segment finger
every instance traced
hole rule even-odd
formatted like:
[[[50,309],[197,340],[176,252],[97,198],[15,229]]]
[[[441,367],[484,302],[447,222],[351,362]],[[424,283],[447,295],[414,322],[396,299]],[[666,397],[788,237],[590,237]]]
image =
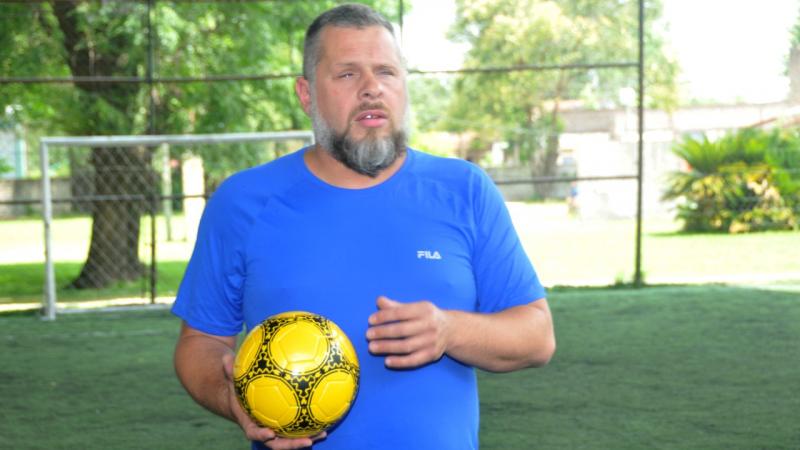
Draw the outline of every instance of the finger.
[[[379,296],[376,302],[378,308],[377,312],[372,314],[368,319],[368,324],[374,325],[382,323],[387,321],[383,318],[387,316],[381,312],[400,307],[402,303],[392,300],[387,297],[383,296]]]
[[[262,441],[266,446],[274,450],[285,449],[296,449],[309,447],[316,441],[323,439],[327,437],[327,433],[324,431],[310,437],[296,438],[284,438],[273,435],[273,437]]]
[[[249,440],[254,441],[268,442],[276,439],[277,437],[274,431],[268,428],[260,427],[254,423],[253,424],[249,424],[243,427],[246,436]]]
[[[402,303],[391,300],[385,297],[379,297],[378,302],[379,310],[371,315],[368,320],[370,325],[378,325],[390,322],[394,322],[412,319],[423,314],[427,311],[427,306],[429,302]]]
[[[434,346],[430,337],[426,335],[418,335],[404,339],[386,339],[376,340],[369,343],[369,350],[371,354],[386,355],[408,355],[430,346]]]
[[[419,367],[439,359],[442,356],[437,354],[429,347],[425,348],[425,349],[405,355],[391,355],[386,357],[384,361],[387,367],[395,369],[405,369]]]
[[[391,299],[385,296],[379,296],[376,303],[379,309],[387,309],[403,305],[403,303]]]
[[[407,320],[399,322],[391,322],[370,327],[367,331],[366,336],[369,341],[381,339],[399,339],[421,334],[429,328],[428,324],[424,320]]]
[[[327,432],[324,431],[316,435],[310,437],[312,441],[315,441],[323,439],[327,437]]]
[[[244,410],[239,403],[238,399],[232,399],[234,411],[234,414],[240,426],[249,440],[254,441],[259,441],[263,442],[274,439],[277,437],[276,433],[272,429],[261,426],[252,419]]]
[[[279,437],[265,441],[264,445],[274,450],[280,450],[299,449],[311,447],[313,444],[313,440],[307,437],[299,438],[286,438]]]

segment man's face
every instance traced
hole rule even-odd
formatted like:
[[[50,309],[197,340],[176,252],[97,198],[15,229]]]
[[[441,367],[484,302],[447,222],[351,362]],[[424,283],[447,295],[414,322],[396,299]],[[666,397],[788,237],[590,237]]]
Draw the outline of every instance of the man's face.
[[[405,152],[406,138],[407,100],[405,74],[397,47],[390,33],[381,26],[361,28],[326,27],[322,31],[322,48],[321,57],[316,69],[316,78],[313,86],[308,86],[309,94],[306,102],[298,90],[304,108],[311,117],[318,142],[335,157],[356,172],[374,177]]]

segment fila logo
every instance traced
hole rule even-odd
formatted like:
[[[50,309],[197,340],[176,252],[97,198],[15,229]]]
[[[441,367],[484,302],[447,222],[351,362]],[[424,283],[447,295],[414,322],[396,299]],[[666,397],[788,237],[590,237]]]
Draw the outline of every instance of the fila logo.
[[[440,260],[443,258],[442,257],[438,251],[422,250],[418,250],[417,253],[417,258],[419,259],[436,260]]]

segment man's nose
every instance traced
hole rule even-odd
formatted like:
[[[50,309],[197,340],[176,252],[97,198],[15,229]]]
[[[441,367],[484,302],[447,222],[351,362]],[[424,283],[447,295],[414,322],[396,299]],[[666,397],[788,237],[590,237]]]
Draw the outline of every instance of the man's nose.
[[[360,88],[359,94],[359,98],[364,99],[372,99],[379,98],[382,93],[382,87],[379,79],[375,75],[371,73],[367,73],[363,78],[362,84]]]

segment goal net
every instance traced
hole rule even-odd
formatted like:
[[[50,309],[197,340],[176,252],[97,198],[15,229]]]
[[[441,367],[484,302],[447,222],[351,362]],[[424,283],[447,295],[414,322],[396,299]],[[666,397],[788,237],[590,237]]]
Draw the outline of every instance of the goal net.
[[[234,172],[266,162],[314,141],[312,131],[288,131],[282,132],[238,133],[191,135],[93,136],[47,137],[41,138],[40,151],[42,175],[42,217],[44,226],[45,280],[43,299],[43,317],[54,321],[58,312],[80,310],[80,299],[105,299],[109,305],[139,303],[149,297],[149,303],[156,303],[159,262],[176,262],[167,277],[172,279],[189,257],[205,200],[222,180]],[[58,296],[69,297],[69,302],[59,301]]]

